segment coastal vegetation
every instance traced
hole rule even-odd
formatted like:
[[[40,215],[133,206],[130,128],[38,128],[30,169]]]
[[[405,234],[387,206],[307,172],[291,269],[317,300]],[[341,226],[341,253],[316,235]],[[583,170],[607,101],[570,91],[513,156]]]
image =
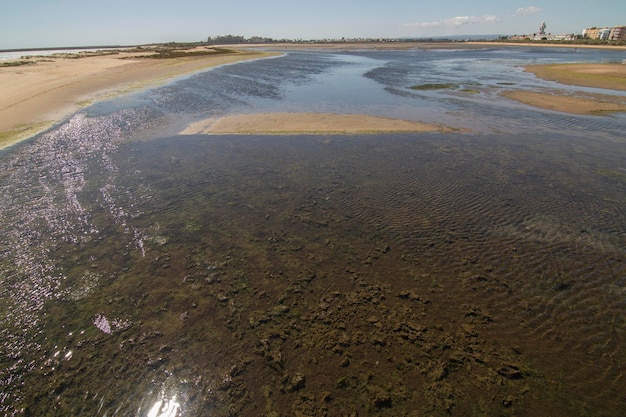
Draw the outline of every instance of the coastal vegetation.
[[[76,59],[96,56],[113,55],[120,54],[121,51],[128,53],[144,53],[143,58],[162,59],[167,59],[191,57],[199,57],[237,53],[233,50],[222,48],[214,48],[201,43],[167,43],[161,44],[142,46],[138,46],[130,49],[123,49],[88,51],[84,52],[59,54],[59,56],[65,58]],[[138,57],[132,56],[125,56],[120,59],[135,59]]]
[[[409,87],[413,90],[418,90],[422,91],[435,90],[450,89],[454,89],[458,88],[458,85],[450,83],[427,83],[423,84],[420,84]]]
[[[52,58],[73,59],[80,59],[94,57],[119,55],[123,52],[126,54],[119,59],[137,59],[138,57],[130,54],[140,53],[142,58],[163,59],[167,59],[191,57],[202,57],[233,54],[238,52],[231,49],[207,46],[203,43],[168,43],[119,49],[101,49],[89,51],[55,53],[47,56],[41,55],[25,55],[21,59],[13,61],[0,62],[0,68],[5,67],[14,67],[35,64],[39,62],[51,62]]]
[[[481,91],[477,88],[481,85],[477,83],[470,83],[470,85],[465,86],[459,90],[461,86],[457,84],[451,83],[425,83],[411,86],[410,89],[420,91],[448,90],[455,90],[459,91],[463,93],[472,94],[477,94]]]
[[[52,121],[43,121],[32,123],[19,125],[8,131],[0,131],[0,150],[4,148],[34,135],[48,128],[52,125]]]
[[[237,53],[237,52],[231,49],[206,47],[202,48],[192,48],[186,46],[182,47],[161,47],[153,49],[153,54],[146,56],[147,58],[160,59],[166,59],[188,57],[194,57],[214,55],[221,55]]]
[[[14,61],[0,62],[0,67],[14,67],[32,64],[34,62],[25,60],[20,60],[18,61]]]

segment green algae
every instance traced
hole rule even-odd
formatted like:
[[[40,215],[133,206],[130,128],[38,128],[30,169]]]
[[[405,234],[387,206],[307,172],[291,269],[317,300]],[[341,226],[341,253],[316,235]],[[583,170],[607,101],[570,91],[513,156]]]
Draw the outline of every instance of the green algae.
[[[459,88],[457,84],[447,83],[428,83],[424,84],[419,84],[408,87],[413,90],[425,91],[436,90],[446,90]]]

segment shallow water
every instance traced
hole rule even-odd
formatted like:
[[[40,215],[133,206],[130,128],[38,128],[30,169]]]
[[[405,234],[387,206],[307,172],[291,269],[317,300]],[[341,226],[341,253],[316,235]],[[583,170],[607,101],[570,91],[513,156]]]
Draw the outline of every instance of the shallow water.
[[[524,63],[618,59],[618,52],[505,49],[474,51],[365,51],[357,53],[291,53],[283,57],[222,67],[143,93],[95,105],[28,143],[3,153],[0,162],[0,310],[1,314],[0,411],[6,415],[138,415],[142,416],[235,415],[499,415],[619,415],[626,404],[622,394],[626,297],[626,148],[623,117],[583,117],[536,110],[497,97],[502,82],[525,88],[556,87],[516,68]],[[473,133],[349,136],[175,136],[182,126],[200,118],[231,113],[286,110],[358,112],[440,123],[471,129]],[[416,92],[410,85],[434,82],[472,86],[479,94],[451,90]]]

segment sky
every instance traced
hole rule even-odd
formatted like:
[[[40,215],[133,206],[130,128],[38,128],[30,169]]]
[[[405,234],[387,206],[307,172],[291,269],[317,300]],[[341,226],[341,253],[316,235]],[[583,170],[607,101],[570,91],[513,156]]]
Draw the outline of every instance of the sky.
[[[626,1],[622,0],[427,0],[305,0],[36,0],[0,0],[0,49],[14,49],[71,46],[130,45],[155,43],[200,41],[220,35],[262,36],[277,39],[299,39],[370,38],[431,37],[459,35],[507,35],[536,33],[543,20],[547,25],[546,32],[554,34],[571,33],[580,34],[585,27],[626,26]]]

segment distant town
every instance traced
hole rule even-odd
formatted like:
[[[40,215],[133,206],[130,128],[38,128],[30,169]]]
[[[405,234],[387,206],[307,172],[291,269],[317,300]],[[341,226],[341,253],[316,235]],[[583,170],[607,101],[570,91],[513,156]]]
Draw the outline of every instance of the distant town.
[[[249,44],[272,43],[342,43],[411,42],[418,41],[422,42],[469,41],[482,41],[541,42],[560,42],[588,44],[626,45],[626,26],[606,27],[591,27],[583,29],[581,33],[561,34],[553,34],[547,31],[548,25],[543,21],[535,32],[528,34],[516,35],[482,35],[460,36],[423,37],[385,38],[334,38],[305,40],[301,39],[274,39],[266,37],[256,36],[248,38],[241,36],[230,35],[210,37],[206,40],[210,44]]]
[[[547,26],[545,22],[542,22],[536,33],[523,35],[515,35],[506,37],[506,39],[511,40],[560,41],[569,41],[583,39],[610,41],[626,41],[626,26],[608,27],[595,27],[585,28],[581,34],[564,34],[554,35],[550,33],[546,33]]]

